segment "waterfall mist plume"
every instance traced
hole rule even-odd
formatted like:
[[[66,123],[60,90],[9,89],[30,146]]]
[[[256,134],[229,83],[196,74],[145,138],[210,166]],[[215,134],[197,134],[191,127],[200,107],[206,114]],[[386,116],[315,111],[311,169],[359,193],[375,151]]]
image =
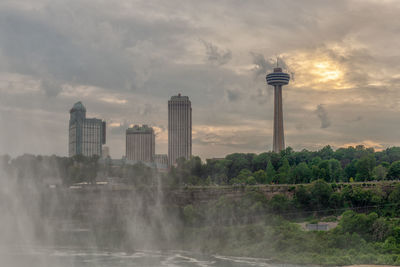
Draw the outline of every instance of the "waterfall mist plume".
[[[175,236],[180,223],[176,209],[165,209],[161,178],[158,173],[142,166],[137,171],[145,171],[151,178],[142,183],[137,181],[129,181],[124,183],[106,184],[105,174],[99,171],[94,175],[100,179],[90,184],[85,182],[68,184],[65,179],[68,172],[79,172],[79,163],[72,162],[67,158],[24,155],[13,159],[7,156],[1,156],[0,175],[0,257],[0,263],[7,263],[11,266],[49,266],[43,262],[57,263],[44,257],[40,258],[38,265],[28,265],[27,261],[19,259],[18,255],[31,254],[39,248],[54,248],[89,249],[93,251],[123,251],[130,254],[139,249],[155,250],[160,249],[168,249]],[[137,173],[138,179],[144,179],[141,175]],[[130,172],[130,166],[124,170]]]

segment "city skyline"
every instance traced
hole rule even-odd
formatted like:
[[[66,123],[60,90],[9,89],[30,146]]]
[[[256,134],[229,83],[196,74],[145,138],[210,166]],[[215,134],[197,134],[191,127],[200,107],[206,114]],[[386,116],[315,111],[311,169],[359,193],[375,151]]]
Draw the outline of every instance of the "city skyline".
[[[400,111],[400,57],[398,32],[400,5],[399,1],[355,0],[340,0],[332,2],[310,1],[239,2],[203,1],[191,4],[176,0],[155,2],[118,0],[111,3],[86,0],[58,1],[41,0],[33,1],[15,1],[5,0],[0,3],[1,22],[0,27],[0,119],[2,130],[0,137],[0,154],[20,155],[24,153],[68,155],[65,146],[68,142],[67,129],[68,114],[71,104],[81,100],[88,106],[88,116],[107,120],[107,141],[112,158],[120,158],[125,152],[124,132],[131,124],[148,124],[153,126],[157,137],[156,152],[166,154],[168,150],[167,113],[166,99],[180,92],[191,97],[193,110],[193,154],[203,158],[220,157],[235,152],[248,152],[257,153],[272,150],[273,122],[273,91],[265,84],[265,74],[274,68],[276,56],[292,78],[283,93],[286,145],[298,150],[304,148],[315,150],[329,144],[335,148],[361,144],[379,149],[400,145],[400,126],[398,122]],[[26,132],[37,138],[27,140]]]

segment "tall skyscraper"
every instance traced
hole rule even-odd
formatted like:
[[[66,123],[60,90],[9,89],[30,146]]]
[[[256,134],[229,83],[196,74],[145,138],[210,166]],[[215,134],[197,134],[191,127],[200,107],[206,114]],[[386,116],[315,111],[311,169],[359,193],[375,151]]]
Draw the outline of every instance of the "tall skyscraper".
[[[172,96],[168,103],[168,162],[169,166],[174,165],[177,159],[182,157],[186,159],[190,158],[192,154],[192,113],[191,102],[188,96],[181,96],[181,93],[176,96]]]
[[[155,136],[153,128],[146,125],[138,126],[140,125],[135,125],[135,126],[126,130],[126,158],[129,160],[145,162],[153,162],[155,155]]]
[[[70,111],[69,132],[69,157],[80,154],[86,156],[91,156],[95,155],[102,156],[102,146],[106,141],[106,123],[100,119],[92,118],[86,118],[86,109],[81,102],[77,102]]]
[[[267,84],[274,86],[274,121],[273,144],[273,151],[279,153],[280,151],[285,149],[284,135],[283,120],[283,113],[282,108],[283,110],[282,97],[282,86],[288,84],[290,79],[289,74],[282,72],[282,68],[276,67],[278,68],[274,68],[274,72],[270,73],[266,76]]]

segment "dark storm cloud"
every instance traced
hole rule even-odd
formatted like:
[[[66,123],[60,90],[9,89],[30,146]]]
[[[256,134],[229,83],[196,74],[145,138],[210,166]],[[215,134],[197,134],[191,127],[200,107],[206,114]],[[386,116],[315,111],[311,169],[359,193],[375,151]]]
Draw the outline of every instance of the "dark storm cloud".
[[[139,111],[138,113],[143,116],[147,116],[155,112],[158,112],[158,108],[157,108],[154,106],[148,103],[144,104],[144,106],[140,107],[139,106]]]
[[[37,76],[43,78],[47,82],[48,80],[64,82],[63,81],[109,87],[123,87],[127,77],[132,76],[131,65],[129,61],[117,53],[111,53],[105,49],[93,47],[86,47],[79,44],[68,32],[64,32],[53,25],[44,20],[37,14],[26,13],[13,10],[0,10],[0,37],[0,44],[3,53],[6,57],[7,62],[2,64],[7,70],[29,75]],[[45,86],[45,91],[50,94],[57,94],[59,87]]]
[[[322,104],[319,104],[317,107],[317,109],[315,111],[319,119],[321,124],[320,127],[323,129],[328,128],[331,124],[330,117],[329,119],[328,113]]]
[[[229,62],[232,58],[232,53],[230,50],[222,51],[215,45],[210,42],[205,42],[207,41],[202,40],[203,45],[204,44],[206,51],[207,61],[213,64],[219,65],[223,65]]]
[[[57,96],[62,90],[62,85],[56,81],[51,79],[45,79],[41,81],[41,88],[45,91],[46,95],[50,96],[51,97]]]
[[[84,14],[80,6],[61,4],[57,1],[48,8],[40,12],[30,12],[9,8],[0,10],[0,43],[1,51],[5,59],[0,66],[4,70],[40,77],[46,82],[61,83],[65,82],[98,86],[115,90],[132,90],[142,86],[149,74],[145,74],[156,60],[148,58],[156,47],[159,53],[160,49],[179,54],[184,50],[175,39],[186,31],[187,23],[177,20],[154,20],[150,22],[143,18],[117,18],[109,17],[105,21],[93,14]],[[44,86],[44,90],[51,95],[57,95],[60,90],[58,86]],[[59,12],[68,7],[70,12],[64,13],[58,17],[55,12]],[[59,23],[51,23],[51,19],[56,21]]]
[[[346,121],[350,122],[358,122],[363,120],[364,119],[363,116],[360,115],[356,117],[348,120]]]
[[[267,85],[259,85],[263,87],[256,89],[256,93],[251,97],[253,101],[256,101],[258,105],[264,105],[270,101],[273,94],[273,92],[272,87],[268,87]]]
[[[274,65],[272,64],[264,58],[264,55],[257,53],[251,53],[251,55],[253,59],[253,63],[255,66],[255,68],[253,70],[255,74],[256,78],[257,77],[261,75],[266,75],[267,71],[272,69]]]
[[[230,102],[234,102],[238,100],[240,97],[240,93],[236,91],[232,90],[228,90],[230,89],[226,90],[227,97]]]
[[[268,60],[265,59],[264,55],[257,53],[252,52],[249,54],[251,54],[255,67],[253,70],[255,74],[256,77],[262,75],[266,75],[268,71],[270,71],[277,66],[277,62],[278,62],[278,66],[285,70],[289,69],[286,63],[282,58],[278,57],[273,60],[272,59]]]

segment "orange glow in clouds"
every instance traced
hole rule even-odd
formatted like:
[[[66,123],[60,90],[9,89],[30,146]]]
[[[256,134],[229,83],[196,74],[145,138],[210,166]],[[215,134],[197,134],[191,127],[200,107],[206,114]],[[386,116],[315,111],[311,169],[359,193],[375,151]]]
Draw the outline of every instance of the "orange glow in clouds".
[[[319,62],[314,64],[314,69],[311,73],[315,74],[321,78],[317,81],[320,82],[325,82],[339,79],[342,75],[341,71],[334,65],[327,61],[323,62]]]
[[[292,81],[294,87],[312,88],[318,90],[345,89],[353,87],[346,79],[345,73],[347,68],[324,54],[305,52],[307,53],[298,53],[291,55],[287,55],[287,61],[292,71],[296,74],[294,82]]]

